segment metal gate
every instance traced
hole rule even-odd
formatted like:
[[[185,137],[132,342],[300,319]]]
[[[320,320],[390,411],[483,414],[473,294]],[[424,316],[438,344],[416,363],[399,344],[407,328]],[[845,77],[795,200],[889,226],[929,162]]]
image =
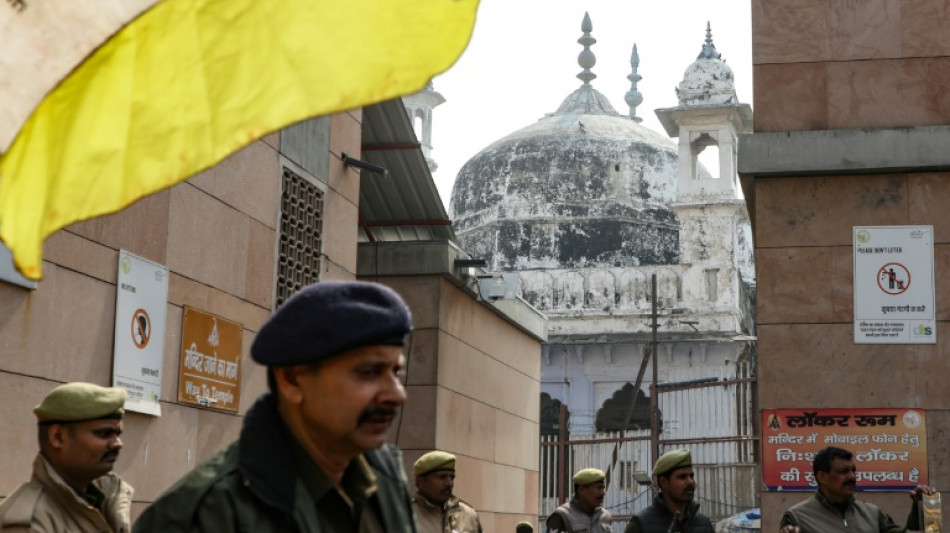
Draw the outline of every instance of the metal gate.
[[[655,393],[662,418],[662,432],[657,436],[660,453],[677,448],[691,449],[697,485],[696,496],[701,512],[714,521],[751,508],[758,507],[757,427],[755,422],[756,382],[749,369],[739,367],[736,379],[705,379],[658,385],[658,391],[651,385],[651,397]],[[559,505],[571,497],[573,472],[586,467],[602,468],[608,475],[608,488],[604,505],[614,516],[613,531],[621,533],[630,517],[651,503],[655,492],[649,478],[654,459],[651,454],[653,436],[651,430],[643,430],[568,436],[566,406],[562,406],[559,435],[541,436],[539,514],[540,524]]]

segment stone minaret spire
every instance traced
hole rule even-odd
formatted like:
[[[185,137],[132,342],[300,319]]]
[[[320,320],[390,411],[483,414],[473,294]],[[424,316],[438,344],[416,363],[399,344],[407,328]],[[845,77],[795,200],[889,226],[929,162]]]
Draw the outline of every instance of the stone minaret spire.
[[[596,59],[589,47],[597,42],[590,34],[592,30],[592,24],[588,13],[586,11],[581,28],[584,33],[577,42],[585,47],[578,57],[578,63],[584,69],[576,76],[588,86],[592,80],[597,76],[590,70],[596,63]]]
[[[736,97],[733,71],[721,59],[712,41],[711,28],[707,22],[705,43],[700,54],[685,71],[677,90],[679,106],[655,110],[668,135],[678,138],[678,167],[676,200],[670,205],[680,224],[680,263],[688,266],[683,275],[684,286],[702,287],[700,291],[684,291],[683,307],[716,315],[719,324],[737,324],[735,331],[740,332],[744,313],[741,281],[754,279],[751,249],[752,233],[745,202],[740,196],[740,186],[736,167],[739,135],[752,131],[752,111],[750,105],[739,103]],[[716,151],[712,154],[710,169],[700,163],[699,156],[705,150]]]
[[[704,45],[697,59],[701,58],[712,59],[721,59],[721,56],[716,49],[712,39],[711,28],[709,21],[707,21],[706,36]]]
[[[638,123],[642,122],[642,118],[636,116],[636,107],[643,102],[643,94],[637,90],[637,83],[643,78],[638,74],[639,58],[636,44],[634,44],[630,61],[632,73],[626,77],[631,81],[631,89],[625,95],[625,100],[629,107],[629,117],[633,120]]]
[[[596,58],[590,48],[597,41],[591,36],[592,26],[589,14],[585,12],[581,28],[584,34],[576,41],[584,47],[578,57],[578,63],[583,69],[577,76],[583,83],[563,101],[555,114],[590,114],[619,116],[606,97],[593,88],[590,82],[597,77],[590,69],[596,64]],[[579,122],[578,131],[582,133],[585,131],[585,126]]]

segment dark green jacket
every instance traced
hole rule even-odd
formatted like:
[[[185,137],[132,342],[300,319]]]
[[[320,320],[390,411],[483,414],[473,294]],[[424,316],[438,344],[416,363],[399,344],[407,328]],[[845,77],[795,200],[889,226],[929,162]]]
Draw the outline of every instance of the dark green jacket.
[[[661,493],[657,493],[652,504],[633,517],[625,529],[625,533],[664,533],[673,532],[696,533],[714,533],[714,529],[708,517],[699,513],[699,503],[692,501],[687,507],[687,516],[679,520],[674,524],[674,514],[666,505]]]
[[[819,490],[812,497],[792,507],[786,511],[781,520],[780,527],[791,525],[799,527],[802,533],[830,533],[836,531],[851,531],[861,533],[902,533],[909,530],[919,530],[918,504],[915,500],[907,520],[906,528],[898,525],[885,513],[880,510],[876,505],[851,498],[843,512],[830,503]]]
[[[308,533],[321,531],[316,506],[299,478],[288,430],[279,415],[272,394],[261,396],[247,413],[239,440],[185,476],[149,507],[137,520],[133,529],[133,533],[164,533],[231,532],[250,533],[293,532]],[[390,445],[365,454],[377,478],[378,487],[376,496],[381,524],[387,532],[416,533],[409,495],[405,482],[398,450]]]
[[[547,532],[556,531],[570,533],[602,533],[611,531],[612,516],[610,512],[601,507],[597,507],[591,514],[587,514],[582,505],[577,500],[574,495],[569,502],[560,506],[546,519]]]

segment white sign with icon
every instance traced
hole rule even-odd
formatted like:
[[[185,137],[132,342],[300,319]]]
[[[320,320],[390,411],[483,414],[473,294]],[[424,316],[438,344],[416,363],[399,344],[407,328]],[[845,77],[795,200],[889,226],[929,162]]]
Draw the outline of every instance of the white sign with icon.
[[[116,298],[116,312],[114,336],[113,385],[125,389],[127,393],[126,410],[160,416],[161,378],[164,350],[168,288],[168,267],[164,267],[120,249],[119,257]]]
[[[853,229],[854,264],[854,337],[857,344],[936,344],[936,338],[933,235],[933,226],[860,226]]]

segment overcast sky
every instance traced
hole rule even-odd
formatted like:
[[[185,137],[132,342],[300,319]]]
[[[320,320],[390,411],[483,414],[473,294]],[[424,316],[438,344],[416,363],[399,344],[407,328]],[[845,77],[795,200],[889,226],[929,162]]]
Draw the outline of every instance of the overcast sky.
[[[645,98],[637,110],[645,126],[666,135],[653,110],[678,105],[675,90],[687,68],[702,50],[707,20],[711,23],[713,40],[718,51],[734,71],[739,102],[752,104],[751,38],[750,3],[746,0],[725,0],[718,2],[695,0],[481,0],[472,41],[457,63],[448,71],[434,79],[434,87],[447,101],[434,110],[432,156],[439,166],[434,176],[447,209],[454,179],[465,162],[494,141],[532,123],[557,109],[563,99],[583,83],[575,77],[581,70],[576,60],[583,47],[577,43],[584,13],[589,12],[593,27],[592,35],[598,42],[591,47],[596,57],[594,88],[604,94],[621,115],[629,112],[623,96],[629,89],[630,55],[635,42],[640,57],[638,89]]]

